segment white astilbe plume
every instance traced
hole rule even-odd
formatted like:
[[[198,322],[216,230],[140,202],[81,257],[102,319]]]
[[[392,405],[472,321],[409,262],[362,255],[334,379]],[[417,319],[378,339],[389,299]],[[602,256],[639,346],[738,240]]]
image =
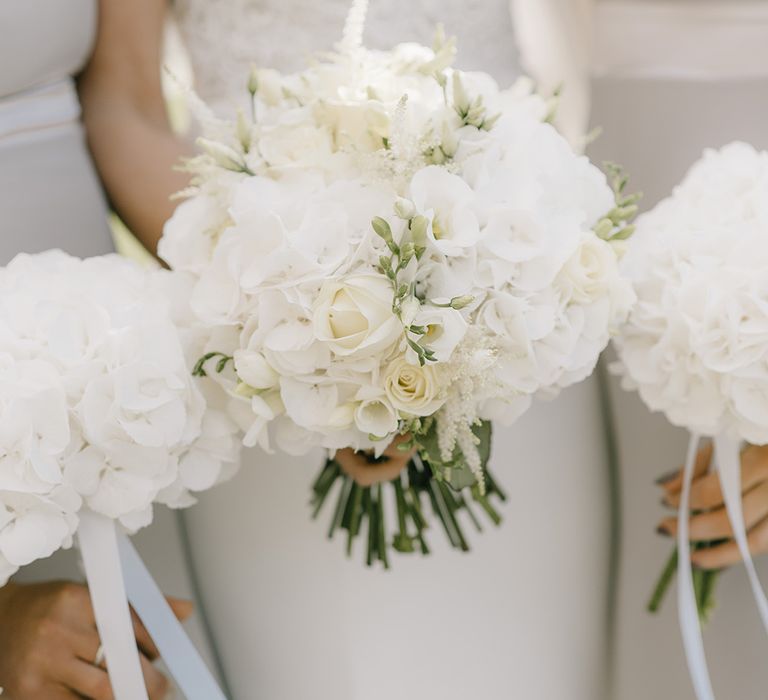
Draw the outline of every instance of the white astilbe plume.
[[[437,432],[441,458],[446,462],[451,462],[456,446],[462,453],[467,465],[476,479],[481,493],[485,493],[485,482],[479,450],[479,441],[472,429],[479,421],[477,397],[483,395],[501,393],[500,387],[494,385],[488,378],[488,369],[494,364],[495,356],[493,345],[489,338],[479,330],[473,328],[467,334],[463,343],[455,350],[448,369],[447,382],[450,387],[449,394],[444,405],[437,414],[438,427]]]
[[[344,52],[350,52],[361,47],[363,42],[363,36],[368,8],[369,0],[354,0],[346,18],[342,39],[339,45],[340,50]]]

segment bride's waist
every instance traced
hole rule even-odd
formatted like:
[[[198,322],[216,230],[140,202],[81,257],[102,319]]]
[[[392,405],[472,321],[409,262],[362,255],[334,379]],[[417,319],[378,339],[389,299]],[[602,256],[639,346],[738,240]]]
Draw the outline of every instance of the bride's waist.
[[[22,139],[39,137],[63,129],[71,128],[78,125],[81,110],[76,90],[72,78],[67,78],[32,89],[0,97],[0,147],[10,142]]]

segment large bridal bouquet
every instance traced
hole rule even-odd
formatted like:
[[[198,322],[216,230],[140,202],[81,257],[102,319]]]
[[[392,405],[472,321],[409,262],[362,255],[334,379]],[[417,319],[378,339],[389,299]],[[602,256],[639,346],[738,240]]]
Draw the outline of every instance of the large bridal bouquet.
[[[680,507],[678,547],[662,577],[651,605],[656,608],[676,568],[680,579],[681,622],[698,698],[713,698],[706,672],[696,611],[704,619],[711,609],[716,571],[691,571],[688,559],[689,494],[699,436],[714,437],[714,453],[728,515],[767,629],[768,606],[750,557],[742,511],[739,451],[741,440],[756,444],[768,444],[768,154],[743,143],[733,143],[717,151],[707,150],[670,197],[638,220],[637,229],[623,261],[624,272],[632,279],[638,300],[616,343],[620,361],[616,366],[626,388],[636,390],[651,410],[663,412],[673,424],[688,428],[692,433]]]
[[[623,320],[634,297],[618,270],[617,252],[632,229],[624,224],[635,213],[634,198],[622,194],[624,181],[617,172],[612,183],[584,157],[576,154],[548,122],[550,104],[533,93],[525,79],[502,91],[488,74],[453,69],[455,45],[439,33],[433,49],[406,43],[384,52],[365,49],[360,41],[364,3],[355,3],[341,44],[299,73],[286,76],[270,69],[254,70],[247,82],[247,108],[230,121],[218,120],[197,102],[203,153],[187,163],[195,184],[166,227],[159,252],[171,266],[197,275],[191,303],[200,320],[212,326],[212,336],[197,373],[216,376],[241,403],[237,412],[247,443],[299,455],[316,446],[370,450],[375,459],[398,436],[407,436],[401,447],[416,450],[407,472],[390,484],[398,518],[393,544],[400,551],[428,550],[422,533],[427,524],[423,500],[432,507],[454,546],[467,549],[457,514],[475,501],[495,520],[499,517],[488,496],[501,493],[487,469],[492,420],[510,424],[528,409],[534,396],[550,395],[590,374],[612,331]],[[390,539],[384,524],[383,487],[361,488],[345,476],[331,456],[314,485],[316,509],[340,480],[331,529],[346,529],[350,545],[367,519],[368,561],[386,562]]]
[[[150,524],[155,502],[181,508],[194,502],[193,492],[205,490],[235,470],[239,449],[237,428],[224,409],[226,401],[216,384],[192,378],[190,358],[199,354],[199,338],[184,303],[189,288],[183,276],[157,270],[149,271],[116,256],[79,260],[56,250],[37,255],[19,255],[0,271],[0,586],[19,568],[71,545],[77,534],[117,697],[145,698],[137,657],[132,672],[121,673],[123,662],[112,641],[121,603],[124,608],[129,655],[136,653],[120,577],[109,542],[115,539],[112,522],[131,532]]]

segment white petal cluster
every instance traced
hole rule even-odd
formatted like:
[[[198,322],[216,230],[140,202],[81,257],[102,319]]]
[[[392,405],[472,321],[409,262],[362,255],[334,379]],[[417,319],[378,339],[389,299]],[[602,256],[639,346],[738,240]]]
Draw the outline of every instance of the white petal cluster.
[[[407,43],[384,53],[354,46],[320,58],[301,74],[283,75],[269,69],[255,71],[248,84],[253,109],[228,123],[207,119],[203,154],[188,163],[197,188],[167,224],[160,251],[170,265],[196,277],[191,304],[200,321],[214,329],[204,351],[215,354],[204,369],[239,402],[234,411],[247,443],[299,453],[312,446],[382,448],[398,430],[431,415],[444,424],[444,449],[473,440],[467,425],[480,418],[515,420],[536,394],[550,394],[587,376],[634,299],[629,284],[620,274],[615,249],[592,230],[615,205],[615,195],[602,172],[572,149],[546,120],[548,106],[524,80],[503,91],[489,75],[452,69],[453,43],[440,40],[434,49]]]
[[[38,255],[19,255],[0,271],[0,584],[18,568],[70,544],[78,525],[78,512],[84,507],[119,521],[131,531],[151,522],[153,502],[179,506],[189,503],[189,492],[208,488],[233,467],[237,457],[236,428],[223,409],[206,411],[206,395],[191,374],[188,356],[198,350],[187,346],[188,332],[178,326],[185,281],[183,276],[161,271],[147,271],[117,256],[79,260],[56,250]]]
[[[732,143],[717,151],[708,149],[669,198],[639,219],[637,232],[626,254],[624,265],[634,284],[639,301],[616,343],[621,361],[618,367],[627,388],[637,389],[650,409],[664,412],[671,422],[709,436],[724,432],[755,443],[768,443],[768,190],[768,154],[743,143]]]

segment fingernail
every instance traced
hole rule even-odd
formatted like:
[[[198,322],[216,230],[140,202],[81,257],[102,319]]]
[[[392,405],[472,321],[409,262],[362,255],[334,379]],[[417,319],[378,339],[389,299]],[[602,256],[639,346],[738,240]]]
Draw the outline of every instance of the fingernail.
[[[663,485],[671,481],[677,477],[679,471],[675,470],[670,472],[666,473],[659,477],[655,481],[656,485]]]
[[[668,537],[671,536],[671,532],[663,525],[659,525],[656,530],[657,534]]]

